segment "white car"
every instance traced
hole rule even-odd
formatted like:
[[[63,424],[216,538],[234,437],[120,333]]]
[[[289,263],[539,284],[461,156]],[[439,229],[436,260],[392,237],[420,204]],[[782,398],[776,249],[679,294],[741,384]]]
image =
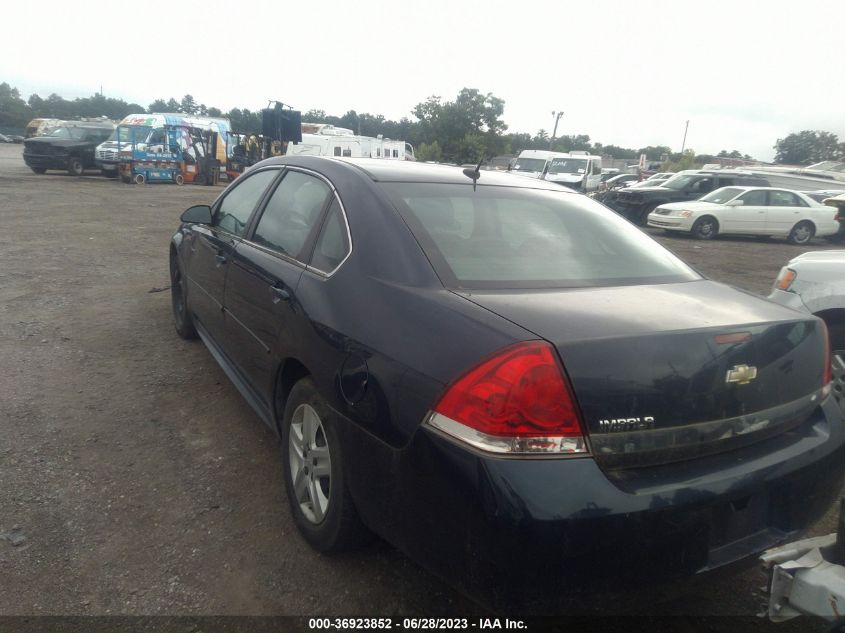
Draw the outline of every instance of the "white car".
[[[845,250],[807,252],[792,259],[780,271],[768,299],[791,308],[818,316],[828,324],[831,347],[845,355]]]
[[[710,239],[719,234],[729,234],[786,237],[791,244],[806,244],[815,236],[823,237],[836,234],[840,229],[835,210],[816,201],[801,192],[768,187],[743,187],[733,186],[720,188],[695,201],[674,202],[661,205],[648,215],[648,226],[673,231],[688,232],[700,239]]]

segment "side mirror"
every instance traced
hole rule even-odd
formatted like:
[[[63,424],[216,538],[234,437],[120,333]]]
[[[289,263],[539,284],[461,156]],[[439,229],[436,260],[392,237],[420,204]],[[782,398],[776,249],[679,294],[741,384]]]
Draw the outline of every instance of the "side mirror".
[[[745,205],[743,200],[738,200],[734,199],[729,201],[724,205],[726,206],[733,207],[737,207]]]
[[[202,224],[210,225],[212,222],[212,216],[211,207],[207,205],[195,205],[184,211],[180,218],[181,222],[185,223]]]

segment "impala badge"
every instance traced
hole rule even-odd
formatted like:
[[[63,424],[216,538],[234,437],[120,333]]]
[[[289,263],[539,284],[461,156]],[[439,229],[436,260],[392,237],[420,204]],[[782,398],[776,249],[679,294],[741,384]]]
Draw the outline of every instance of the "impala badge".
[[[726,383],[733,384],[748,384],[749,382],[757,377],[757,368],[743,364],[735,366],[727,371],[726,379]]]

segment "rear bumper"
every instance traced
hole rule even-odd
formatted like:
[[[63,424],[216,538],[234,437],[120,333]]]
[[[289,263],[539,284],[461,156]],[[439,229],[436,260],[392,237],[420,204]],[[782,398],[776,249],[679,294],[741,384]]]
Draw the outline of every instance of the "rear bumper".
[[[749,447],[688,462],[638,469],[604,472],[592,458],[558,459],[500,459],[466,449],[432,431],[420,430],[407,448],[397,451],[373,444],[349,424],[346,444],[367,452],[350,456],[350,487],[365,523],[420,563],[468,591],[524,604],[550,591],[560,599],[561,591],[607,589],[610,579],[628,584],[633,580],[655,582],[706,571],[753,555],[801,532],[819,518],[837,498],[845,472],[845,439],[842,412],[830,397],[807,423],[792,431]]]

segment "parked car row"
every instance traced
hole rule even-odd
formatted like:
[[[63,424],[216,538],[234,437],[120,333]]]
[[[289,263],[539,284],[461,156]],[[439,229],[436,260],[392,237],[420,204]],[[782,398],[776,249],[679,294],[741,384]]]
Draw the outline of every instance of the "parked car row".
[[[283,442],[282,463],[291,514],[303,537],[319,551],[353,548],[374,531],[425,566],[470,589],[493,587],[512,599],[544,589],[559,596],[611,577],[670,578],[712,570],[762,551],[812,524],[836,499],[845,475],[845,418],[834,397],[828,329],[823,321],[704,278],[648,236],[597,202],[542,179],[426,164],[300,156],[264,160],[239,178],[211,205],[187,209],[169,247],[173,311],[178,335],[201,339],[246,399]]]

